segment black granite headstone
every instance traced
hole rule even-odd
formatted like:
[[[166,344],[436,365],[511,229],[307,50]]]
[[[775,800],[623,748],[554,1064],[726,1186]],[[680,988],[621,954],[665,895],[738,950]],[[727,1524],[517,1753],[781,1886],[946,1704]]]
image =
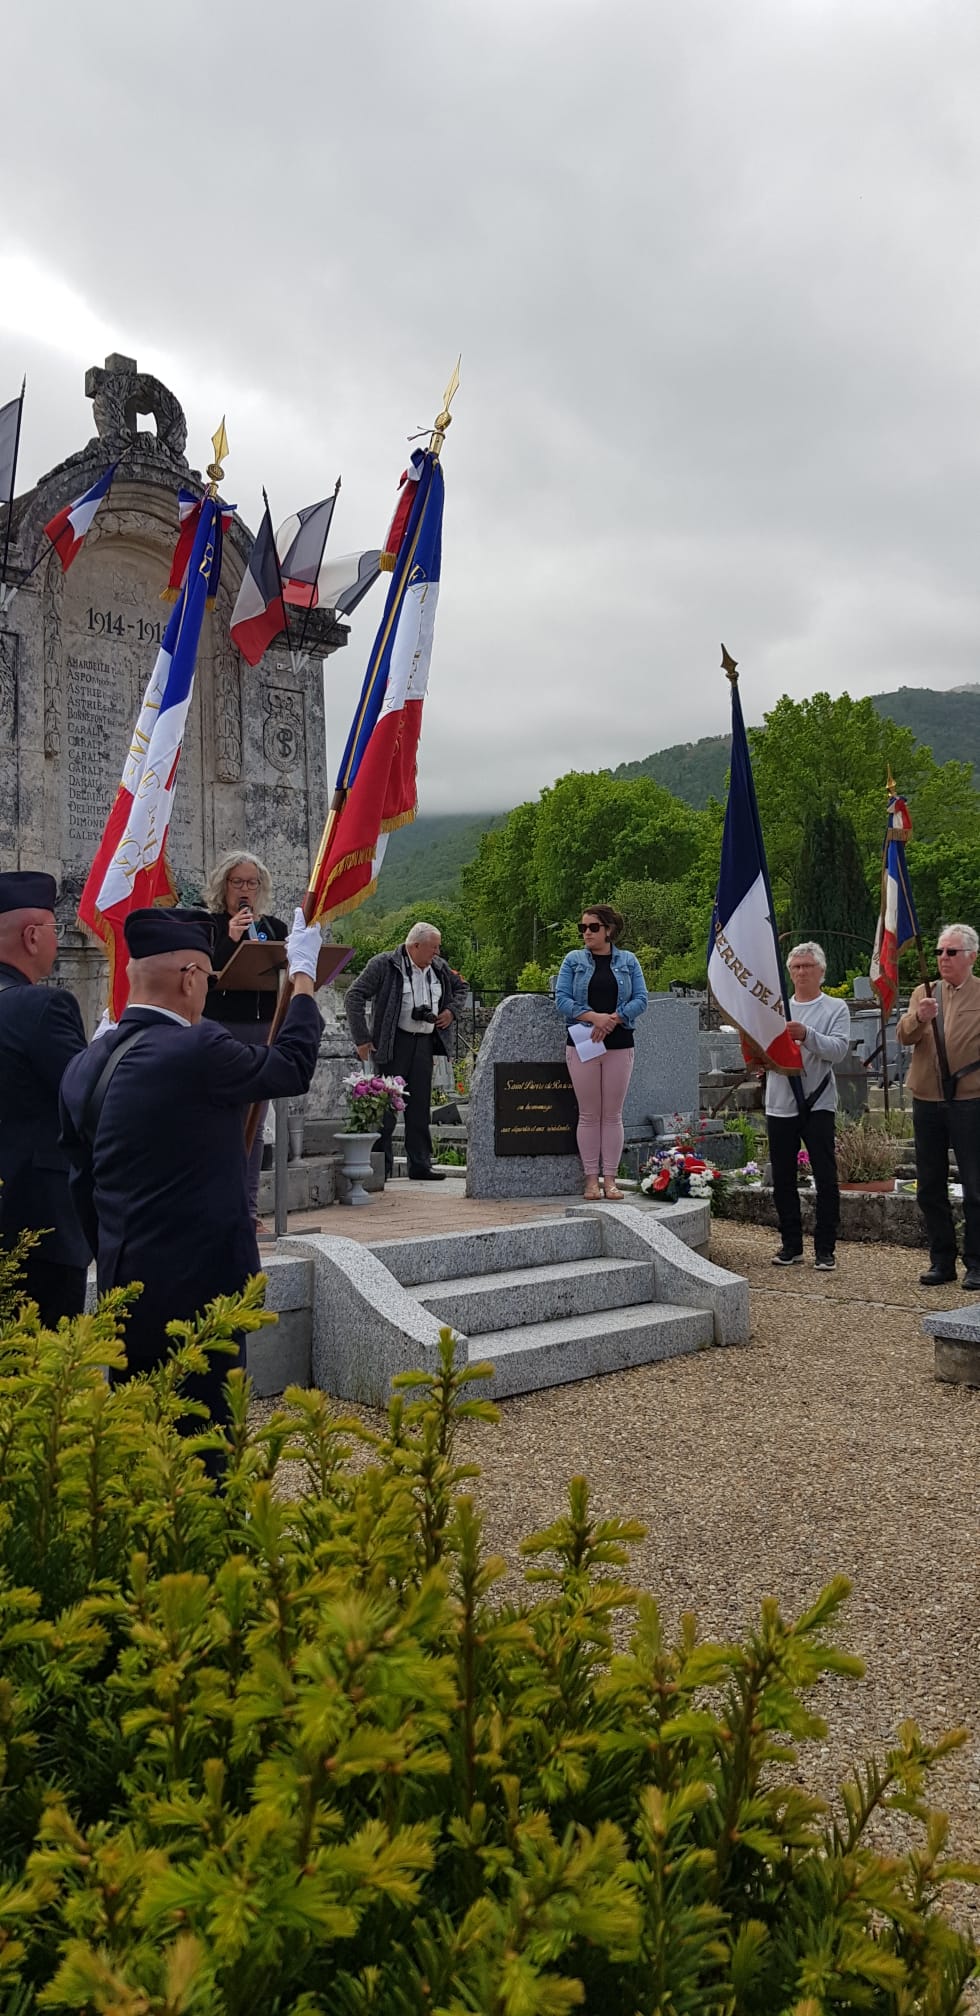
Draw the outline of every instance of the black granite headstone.
[[[575,1155],[578,1108],[569,1073],[564,1063],[512,1063],[494,1065],[494,1118],[496,1156]]]

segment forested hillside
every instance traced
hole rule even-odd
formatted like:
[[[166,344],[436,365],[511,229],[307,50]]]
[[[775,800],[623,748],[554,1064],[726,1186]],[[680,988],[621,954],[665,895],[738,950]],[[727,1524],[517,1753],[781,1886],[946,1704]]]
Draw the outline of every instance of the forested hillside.
[[[485,835],[502,827],[517,814],[489,813],[478,816],[462,813],[424,816],[391,836],[379,892],[360,914],[363,928],[374,930],[381,920],[415,906],[419,915],[434,904],[458,903],[463,869],[477,858]],[[916,755],[931,750],[935,767],[951,760],[970,766],[974,783],[980,779],[980,686],[944,692],[908,687],[858,703],[844,698],[842,706],[867,709],[907,733],[895,749],[897,782],[911,800],[917,835],[921,829],[921,807],[915,802],[914,779],[907,766],[903,774],[900,753],[913,748],[908,730],[919,746]],[[619,787],[647,779],[697,813],[705,810],[711,800],[724,801],[730,742],[726,735],[671,746],[602,774]],[[794,707],[796,703],[781,701],[770,718],[775,722],[784,706]],[[752,730],[753,740],[766,737],[766,730]],[[823,753],[816,751],[816,762],[823,768]],[[825,785],[829,803],[832,775]],[[832,763],[841,753],[832,745]]]

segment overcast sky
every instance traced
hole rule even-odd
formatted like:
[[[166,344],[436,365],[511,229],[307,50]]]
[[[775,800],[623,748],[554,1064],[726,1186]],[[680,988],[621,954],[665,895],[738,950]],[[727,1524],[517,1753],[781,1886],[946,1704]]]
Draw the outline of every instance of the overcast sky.
[[[571,768],[593,769],[728,727],[719,639],[740,659],[746,718],[757,721],[779,695],[957,685],[980,677],[980,238],[978,234],[980,11],[973,0],[373,0],[375,4],[177,0],[160,9],[114,0],[51,0],[5,14],[0,243],[0,404],[29,376],[18,488],[24,488],[93,433],[82,375],[116,348],[165,380],[187,410],[191,464],[203,468],[222,411],[231,443],[225,491],[255,528],[265,481],[277,520],[343,481],[333,550],[381,543],[410,432],[431,424],[458,351],[463,375],[447,446],[443,581],[422,743],[421,810],[510,806]],[[371,597],[356,617],[348,650],[331,661],[330,738],[338,758],[381,604]]]

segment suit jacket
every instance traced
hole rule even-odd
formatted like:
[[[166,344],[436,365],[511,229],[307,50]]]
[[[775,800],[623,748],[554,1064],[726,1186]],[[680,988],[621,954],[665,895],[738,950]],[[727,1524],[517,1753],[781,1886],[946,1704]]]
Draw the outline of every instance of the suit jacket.
[[[87,1267],[91,1255],[69,1195],[69,1161],[59,1142],[58,1088],[65,1068],[87,1045],[78,1003],[69,992],[34,984],[16,968],[0,963],[0,1200],[0,1233],[5,1244],[23,1230],[50,1228],[37,1251],[37,1258],[70,1267]]]
[[[395,1039],[402,1005],[405,949],[401,947],[374,956],[346,991],[344,1004],[354,1045],[372,1042],[375,1054],[374,1062],[378,1072],[386,1073],[392,1068]],[[439,1014],[448,1008],[455,1019],[461,1011],[466,999],[466,982],[439,954],[430,962],[439,982]],[[449,1055],[444,1032],[434,1029],[431,1037],[433,1054]],[[370,1031],[365,1009],[369,1003],[373,1006]]]
[[[63,1135],[72,1163],[72,1185],[80,1217],[96,1243],[99,1291],[140,1280],[145,1287],[127,1322],[126,1349],[131,1369],[149,1369],[167,1356],[166,1322],[195,1315],[216,1295],[237,1292],[259,1267],[258,1246],[247,1200],[244,1119],[250,1103],[305,1093],[313,1078],[323,1023],[313,998],[293,998],[273,1046],[242,1044],[219,1025],[204,1021],[188,1029],[149,1007],[128,1007],[118,1024],[67,1069],[61,1091]],[[92,1146],[84,1139],[82,1122],[87,1101],[112,1050],[135,1028],[144,1032],[122,1058],[109,1084]]]

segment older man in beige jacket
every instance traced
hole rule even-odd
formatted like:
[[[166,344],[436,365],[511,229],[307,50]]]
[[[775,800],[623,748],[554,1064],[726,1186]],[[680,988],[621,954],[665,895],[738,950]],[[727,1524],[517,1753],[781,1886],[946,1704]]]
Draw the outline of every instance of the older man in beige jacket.
[[[957,1252],[954,1220],[948,1194],[949,1148],[953,1149],[963,1191],[965,1288],[980,1291],[980,978],[973,972],[980,944],[976,931],[964,924],[951,924],[940,931],[937,949],[940,979],[931,992],[923,985],[916,989],[898,1026],[899,1041],[914,1050],[905,1083],[912,1096],[919,1205],[929,1238],[930,1266],[919,1278],[923,1285],[932,1286],[955,1281]]]

